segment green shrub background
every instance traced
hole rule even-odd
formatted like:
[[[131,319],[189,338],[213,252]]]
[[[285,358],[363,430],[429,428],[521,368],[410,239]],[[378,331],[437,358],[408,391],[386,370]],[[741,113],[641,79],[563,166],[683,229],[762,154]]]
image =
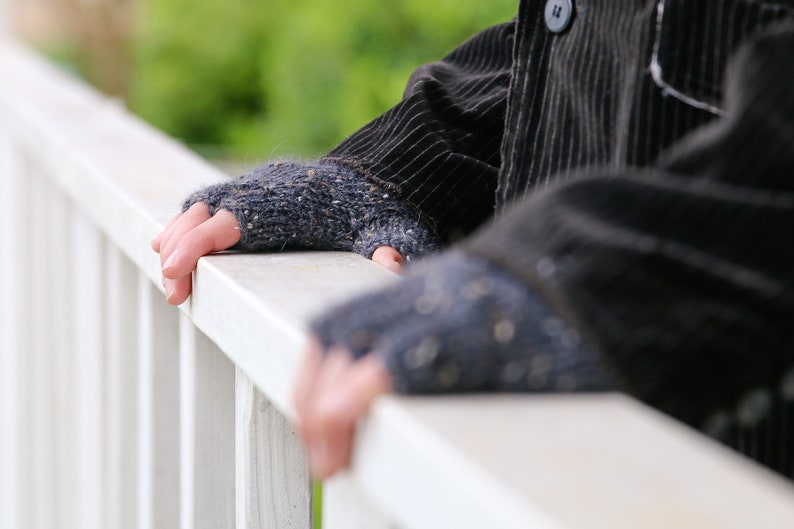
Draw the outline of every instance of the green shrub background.
[[[128,98],[132,109],[157,126],[208,155],[253,159],[292,155],[313,156],[323,152],[398,101],[408,77],[416,66],[442,57],[463,40],[489,25],[513,18],[518,0],[395,0],[387,3],[362,0],[226,0],[222,2],[186,0],[140,0],[133,46],[133,73]]]

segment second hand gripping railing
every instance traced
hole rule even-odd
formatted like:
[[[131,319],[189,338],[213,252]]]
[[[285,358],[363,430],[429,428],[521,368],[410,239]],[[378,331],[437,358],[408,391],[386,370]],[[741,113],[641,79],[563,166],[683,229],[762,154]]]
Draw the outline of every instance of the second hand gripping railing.
[[[202,259],[195,275],[193,298],[179,310],[163,302],[158,259],[148,245],[189,191],[223,177],[193,154],[14,43],[0,43],[0,242],[0,330],[0,527],[6,529],[71,528],[309,528],[312,524],[312,490],[304,453],[291,428],[290,388],[309,315],[334,301],[394,278],[357,256],[342,254],[217,255]],[[352,472],[326,482],[323,521],[325,528],[616,528],[794,527],[794,495],[791,485],[626,397],[615,394],[585,397],[500,396],[380,399],[361,428]]]

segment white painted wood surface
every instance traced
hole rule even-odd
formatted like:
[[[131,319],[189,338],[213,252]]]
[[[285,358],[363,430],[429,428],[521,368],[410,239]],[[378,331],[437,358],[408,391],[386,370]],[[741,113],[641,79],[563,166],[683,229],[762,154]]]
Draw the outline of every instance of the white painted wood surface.
[[[34,324],[26,327],[29,333],[30,354],[29,372],[20,374],[27,380],[27,399],[29,403],[29,418],[32,428],[30,442],[32,471],[31,476],[32,486],[37,495],[36,505],[31,510],[31,527],[44,529],[54,526],[55,516],[54,508],[55,490],[51,473],[55,462],[55,452],[52,441],[56,434],[52,419],[55,410],[54,385],[56,374],[52,368],[54,341],[52,322],[55,313],[49,310],[38,312],[36,307],[48,307],[51,287],[49,269],[56,256],[51,251],[49,228],[50,218],[46,209],[52,186],[48,184],[46,176],[40,173],[33,160],[28,160],[27,169],[30,187],[30,201],[26,207],[42,207],[41,213],[33,216],[28,227],[30,240],[27,246],[30,250],[29,282],[26,295],[30,297],[29,306],[32,311],[29,316]]]
[[[332,302],[394,278],[364,259],[345,254],[220,255],[202,259],[194,278],[194,297],[178,310],[164,304],[158,259],[148,245],[189,191],[224,176],[175,143],[11,42],[0,42],[0,215],[4,248],[0,261],[1,302],[0,370],[0,526],[4,529],[126,527],[143,529],[211,527],[310,527],[311,497],[305,455],[290,426],[290,388],[309,316]],[[327,485],[328,528],[547,527],[551,528],[706,527],[794,528],[793,486],[629,399],[615,395],[597,397],[464,397],[427,399],[383,398],[374,408],[358,437],[354,470]],[[35,511],[41,498],[50,502],[45,511]],[[52,211],[39,218],[42,200]],[[30,287],[42,273],[48,279]]]
[[[363,492],[358,483],[348,474],[341,474],[333,477],[325,482],[323,486],[323,529],[393,529],[397,527],[385,513],[390,509],[382,510],[374,507],[370,499],[370,495]],[[447,519],[443,522],[447,526]]]
[[[291,423],[266,398],[243,372],[238,369],[236,379],[236,529],[308,529],[312,527],[312,485],[305,452],[296,435]]]
[[[107,323],[105,375],[106,379],[105,434],[105,473],[106,501],[103,527],[118,529],[135,529],[137,525],[137,503],[134,499],[137,493],[138,445],[138,306],[138,273],[136,268],[115,246],[107,245],[105,256],[105,300]]]
[[[196,329],[191,320],[185,315],[180,316],[180,452],[181,460],[180,477],[181,497],[180,524],[183,529],[213,529],[234,528],[235,521],[235,367],[205,335]]]
[[[618,393],[595,396],[471,396],[381,400],[361,435],[354,474],[360,487],[402,527],[429,528],[442,525],[459,528],[497,527],[602,528],[767,528],[794,527],[794,506],[791,483],[770,473],[678,423]]]
[[[75,525],[87,529],[101,529],[103,516],[103,452],[104,362],[103,355],[104,309],[103,300],[104,272],[103,261],[104,251],[102,238],[97,228],[80,212],[74,212],[72,227],[72,281],[74,292],[72,311],[74,335],[75,367],[74,373],[76,442],[75,465],[76,510]]]
[[[169,529],[179,527],[180,495],[179,466],[180,462],[179,357],[179,335],[178,312],[166,304],[159,292],[144,277],[139,276],[138,297],[139,301],[138,368],[138,473],[137,477],[138,527],[142,529]]]
[[[55,429],[54,445],[55,461],[52,476],[55,492],[53,506],[55,513],[55,526],[64,529],[74,526],[78,506],[77,493],[74,481],[78,472],[76,456],[77,429],[76,414],[76,393],[75,389],[76,373],[78,368],[74,346],[73,301],[76,293],[72,279],[74,274],[72,261],[66,258],[73,246],[72,231],[73,207],[60,191],[51,186],[47,208],[51,253],[57,266],[50,265],[47,276],[50,287],[50,296],[48,301],[50,333],[53,339],[51,355],[51,368],[54,374],[53,389],[55,404],[54,415],[51,419]]]
[[[0,298],[0,433],[0,454],[0,509],[0,527],[16,528],[21,526],[21,502],[24,495],[20,489],[19,477],[21,473],[20,454],[22,404],[19,398],[19,377],[22,345],[20,333],[22,321],[19,314],[25,260],[21,258],[11,258],[4,252],[0,262],[0,284],[3,294]],[[11,123],[0,116],[0,239],[12,248],[22,248],[22,237],[17,221],[21,214],[20,187],[26,183],[15,176],[21,173],[18,148],[11,135]]]

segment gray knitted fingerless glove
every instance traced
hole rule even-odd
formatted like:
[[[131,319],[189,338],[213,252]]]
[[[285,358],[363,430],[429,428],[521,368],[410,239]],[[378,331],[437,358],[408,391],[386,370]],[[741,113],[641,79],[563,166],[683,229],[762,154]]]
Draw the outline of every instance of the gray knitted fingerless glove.
[[[352,251],[369,258],[377,247],[384,245],[392,246],[407,260],[438,249],[439,244],[435,236],[407,206],[351,170],[329,163],[310,163],[276,162],[258,167],[249,174],[239,179],[210,186],[191,195],[183,205],[183,211],[198,201],[208,204],[211,215],[222,208],[235,214],[240,224],[242,236],[235,249],[246,251],[300,249]]]
[[[312,330],[326,347],[341,345],[349,349],[357,358],[373,351],[383,357],[396,390],[405,393],[433,393],[463,391],[593,391],[611,389],[613,384],[598,354],[581,343],[579,335],[547,307],[545,303],[524,284],[483,259],[456,251],[423,261],[409,272],[403,280],[387,289],[364,296],[326,313],[312,323]]]

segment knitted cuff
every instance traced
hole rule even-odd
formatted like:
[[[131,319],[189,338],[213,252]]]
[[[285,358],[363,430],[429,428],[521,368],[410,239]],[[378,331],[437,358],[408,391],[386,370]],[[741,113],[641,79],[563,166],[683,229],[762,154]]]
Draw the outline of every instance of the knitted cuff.
[[[241,239],[235,249],[247,251],[297,249],[333,250],[351,251],[369,258],[378,246],[391,245],[407,260],[438,249],[439,245],[436,237],[407,206],[351,170],[329,163],[310,163],[276,162],[261,166],[240,179],[207,187],[191,195],[183,204],[183,211],[196,202],[205,202],[213,215],[221,208],[235,213],[241,228]]]
[[[613,385],[596,352],[581,343],[578,333],[548,308],[544,302],[523,283],[483,259],[456,251],[426,260],[410,270],[404,279],[388,289],[367,295],[328,312],[312,323],[312,330],[326,347],[341,345],[347,348],[358,358],[370,352],[381,355],[392,377],[395,390],[405,393],[432,393],[466,391],[593,391],[610,389]]]

